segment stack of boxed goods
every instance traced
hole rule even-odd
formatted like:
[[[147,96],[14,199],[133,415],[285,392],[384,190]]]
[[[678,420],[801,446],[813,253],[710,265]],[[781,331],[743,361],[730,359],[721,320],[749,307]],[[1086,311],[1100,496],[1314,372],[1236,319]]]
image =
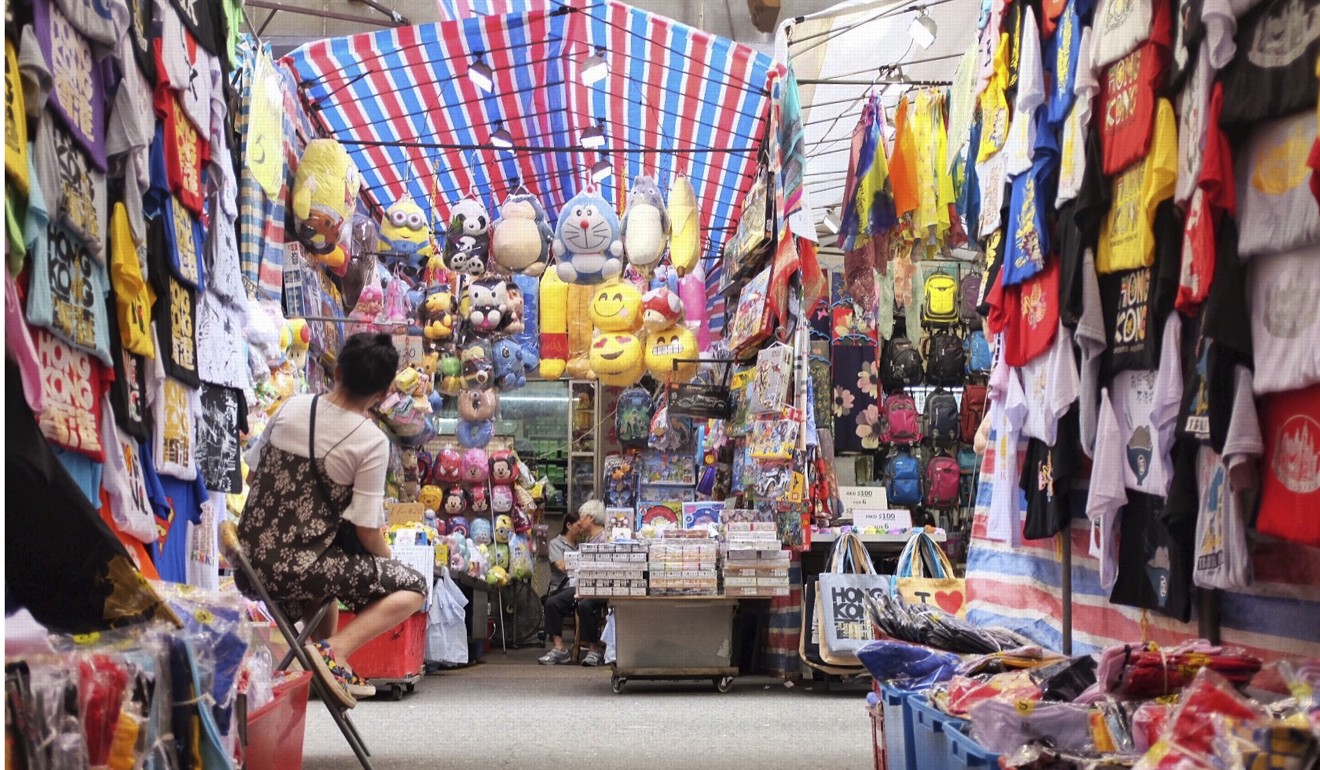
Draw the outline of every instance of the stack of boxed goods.
[[[606,597],[646,596],[647,584],[645,573],[647,566],[647,545],[639,542],[617,542],[613,543],[583,543],[579,549],[577,572],[577,596],[582,598]]]
[[[774,522],[729,522],[725,559],[725,595],[732,597],[773,597],[789,595],[789,551],[782,549]]]
[[[719,595],[719,580],[718,549],[716,543],[710,540],[705,532],[684,530],[665,530],[663,538],[651,541],[649,557],[650,594],[666,596],[696,596]]]

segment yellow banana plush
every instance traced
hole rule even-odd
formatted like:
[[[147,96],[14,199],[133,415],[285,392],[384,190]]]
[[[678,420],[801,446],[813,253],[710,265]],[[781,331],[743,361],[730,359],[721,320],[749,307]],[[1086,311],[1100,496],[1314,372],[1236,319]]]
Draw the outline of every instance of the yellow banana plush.
[[[541,354],[539,373],[544,380],[555,380],[562,376],[566,366],[568,354],[568,284],[561,280],[555,270],[546,270],[542,275],[540,281],[539,311]]]
[[[667,205],[671,225],[670,250],[671,263],[681,277],[696,269],[700,255],[700,229],[696,195],[691,183],[687,177],[679,176],[672,184]]]

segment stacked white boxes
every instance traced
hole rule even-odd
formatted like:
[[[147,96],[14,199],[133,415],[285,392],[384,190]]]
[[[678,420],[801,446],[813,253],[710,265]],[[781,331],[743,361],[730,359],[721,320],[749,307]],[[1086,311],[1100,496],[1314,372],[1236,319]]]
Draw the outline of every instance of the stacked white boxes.
[[[703,596],[719,594],[719,552],[717,544],[701,531],[668,530],[663,538],[651,541],[648,561],[650,596]]]
[[[581,598],[647,596],[647,547],[645,543],[635,542],[617,542],[613,543],[583,543],[578,550],[577,583],[577,596]]]
[[[724,595],[730,597],[780,597],[789,595],[789,551],[782,548],[774,522],[730,522],[727,526],[727,539],[724,566]]]

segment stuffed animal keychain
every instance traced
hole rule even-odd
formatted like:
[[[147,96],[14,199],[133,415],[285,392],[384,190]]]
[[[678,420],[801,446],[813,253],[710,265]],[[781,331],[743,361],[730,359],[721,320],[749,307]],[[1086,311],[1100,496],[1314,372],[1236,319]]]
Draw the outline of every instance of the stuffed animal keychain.
[[[634,180],[632,188],[628,193],[627,206],[621,224],[621,236],[627,261],[645,277],[649,277],[663,256],[669,236],[670,223],[665,203],[656,179],[648,175],[639,175]]]
[[[597,284],[620,275],[623,269],[623,243],[619,240],[620,226],[613,207],[599,194],[594,184],[589,185],[566,203],[560,212],[553,251],[557,261],[556,269],[562,281],[572,284]]]

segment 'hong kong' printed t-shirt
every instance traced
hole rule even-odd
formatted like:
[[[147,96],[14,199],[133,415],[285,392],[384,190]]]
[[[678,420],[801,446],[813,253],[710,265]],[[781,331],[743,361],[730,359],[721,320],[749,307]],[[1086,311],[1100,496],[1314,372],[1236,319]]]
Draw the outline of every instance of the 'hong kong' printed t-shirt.
[[[1154,137],[1144,161],[1134,164],[1113,179],[1112,206],[1102,226],[1097,257],[1097,269],[1101,274],[1152,265],[1155,253],[1154,223],[1159,204],[1173,195],[1177,172],[1176,126],[1172,104],[1162,98],[1158,105]]]

